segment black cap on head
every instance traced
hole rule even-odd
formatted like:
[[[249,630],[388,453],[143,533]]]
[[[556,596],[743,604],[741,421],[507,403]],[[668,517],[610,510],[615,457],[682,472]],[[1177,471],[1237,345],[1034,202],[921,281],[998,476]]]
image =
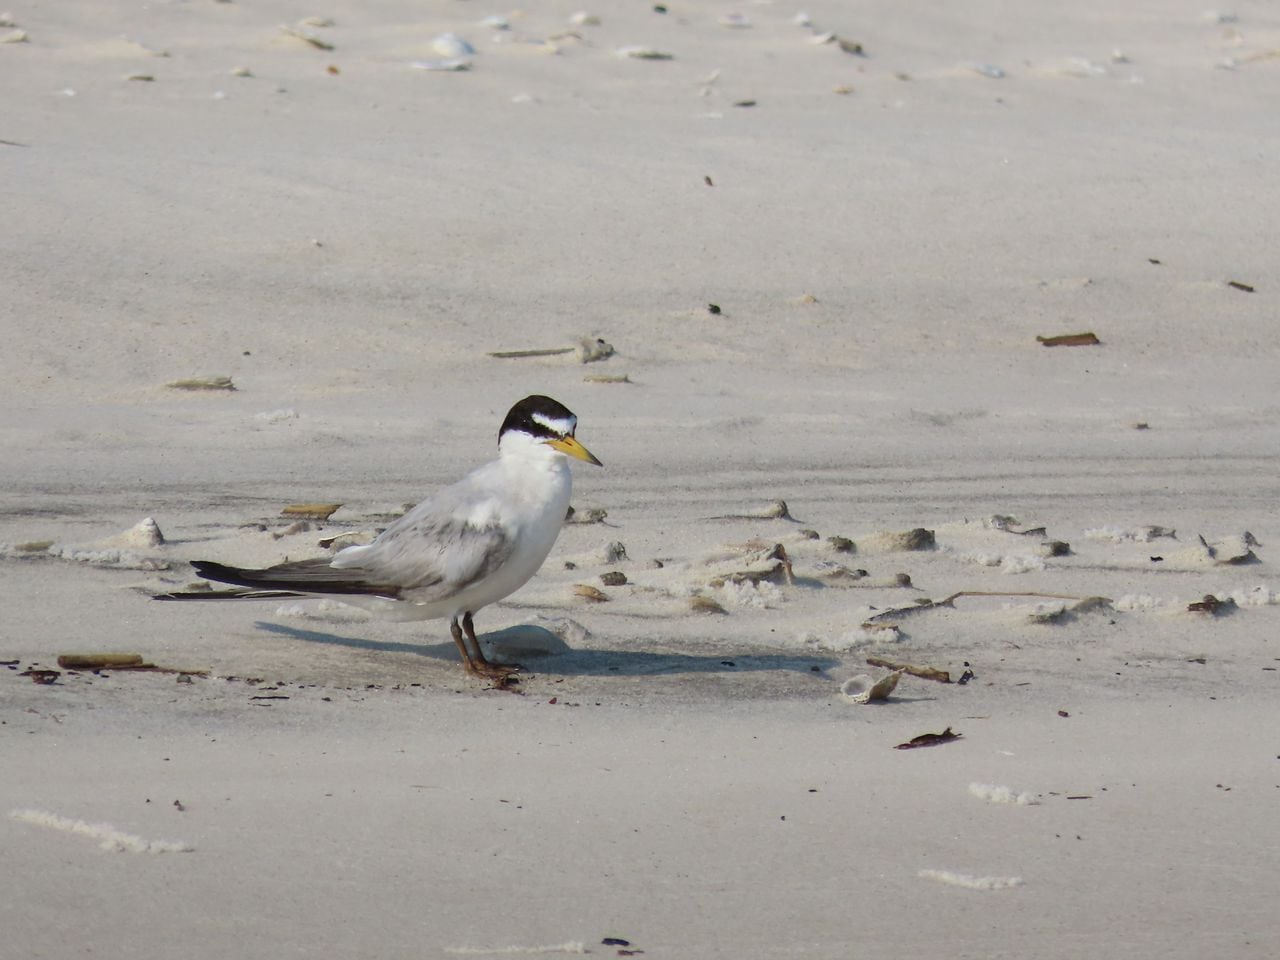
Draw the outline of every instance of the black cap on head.
[[[573,435],[576,429],[577,417],[561,403],[549,397],[541,395],[532,395],[521,400],[510,409],[499,431],[499,440],[508,430],[518,430],[536,437],[553,439]]]

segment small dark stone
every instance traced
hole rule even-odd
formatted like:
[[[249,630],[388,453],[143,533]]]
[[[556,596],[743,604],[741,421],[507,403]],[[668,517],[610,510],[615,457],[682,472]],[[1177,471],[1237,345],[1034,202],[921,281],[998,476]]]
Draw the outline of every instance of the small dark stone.
[[[625,574],[620,571],[610,571],[601,575],[600,580],[606,586],[619,586],[624,585],[628,582]]]
[[[722,311],[721,307],[717,304],[713,303],[709,303],[707,307],[708,312],[714,315],[720,315]]]

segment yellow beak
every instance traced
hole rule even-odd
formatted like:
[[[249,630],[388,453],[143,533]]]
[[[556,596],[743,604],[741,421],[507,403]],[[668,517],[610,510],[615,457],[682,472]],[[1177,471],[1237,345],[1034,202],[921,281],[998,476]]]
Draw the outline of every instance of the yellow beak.
[[[570,456],[592,464],[602,466],[601,462],[580,443],[573,436],[557,439],[551,439],[544,441],[550,446]]]

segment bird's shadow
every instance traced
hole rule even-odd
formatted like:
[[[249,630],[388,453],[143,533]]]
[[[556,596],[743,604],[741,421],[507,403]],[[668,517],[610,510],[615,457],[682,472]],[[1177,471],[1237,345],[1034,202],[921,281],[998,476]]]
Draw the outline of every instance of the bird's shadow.
[[[836,658],[787,653],[732,655],[723,652],[703,655],[629,650],[610,650],[572,647],[554,633],[536,625],[520,625],[481,635],[480,640],[487,654],[498,662],[518,662],[530,671],[570,676],[636,676],[689,673],[728,673],[752,671],[787,671],[817,673],[840,664]],[[254,626],[265,632],[306,642],[364,650],[418,655],[441,661],[459,661],[458,652],[454,643],[421,644],[363,639],[257,620]]]

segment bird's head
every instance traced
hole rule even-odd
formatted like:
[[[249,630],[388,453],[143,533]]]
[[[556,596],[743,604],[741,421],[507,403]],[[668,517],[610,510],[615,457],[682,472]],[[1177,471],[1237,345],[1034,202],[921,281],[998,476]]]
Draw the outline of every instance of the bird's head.
[[[559,402],[547,396],[535,395],[522,399],[510,409],[499,431],[499,450],[519,447],[532,450],[548,448],[561,454],[597,465],[603,464],[575,438],[577,417]]]

